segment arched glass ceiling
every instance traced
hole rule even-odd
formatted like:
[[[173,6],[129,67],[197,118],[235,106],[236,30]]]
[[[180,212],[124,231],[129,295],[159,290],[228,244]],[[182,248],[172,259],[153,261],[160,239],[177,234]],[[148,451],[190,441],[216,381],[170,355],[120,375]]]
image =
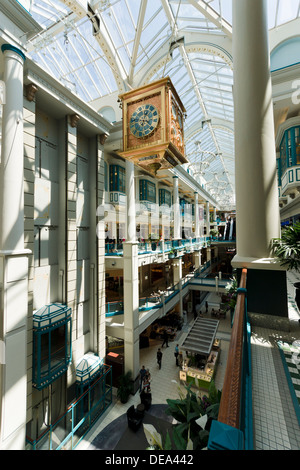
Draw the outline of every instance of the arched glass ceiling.
[[[299,17],[300,13],[300,0],[268,0],[268,11],[269,29],[277,27],[285,23],[293,20]],[[221,17],[225,19],[232,25],[232,0],[212,0],[207,2],[213,9],[219,13]]]
[[[234,203],[234,116],[232,91],[233,79],[231,50],[232,28],[232,0],[89,0],[93,12],[94,30],[86,12],[87,0],[31,0],[30,13],[43,26],[43,31],[28,44],[29,56],[51,74],[85,101],[92,104],[94,100],[118,91],[123,91],[169,75],[187,110],[185,125],[186,154],[195,174],[200,175],[206,186],[220,203]],[[269,29],[275,28],[300,16],[300,0],[268,0]]]

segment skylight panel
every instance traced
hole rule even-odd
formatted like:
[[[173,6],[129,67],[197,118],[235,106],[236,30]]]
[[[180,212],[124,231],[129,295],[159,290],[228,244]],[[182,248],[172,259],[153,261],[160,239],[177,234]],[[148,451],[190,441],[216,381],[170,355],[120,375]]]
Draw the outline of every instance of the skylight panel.
[[[232,25],[232,0],[220,0],[219,2],[221,7],[219,8],[221,9],[217,10],[221,15],[228,23]],[[215,9],[213,5],[212,5],[214,9]]]
[[[123,41],[118,28],[115,21],[114,17],[111,15],[105,15],[105,23],[110,36],[115,46],[115,48],[117,48],[123,45]]]
[[[117,91],[117,87],[115,79],[110,66],[109,65],[103,58],[99,58],[95,63],[97,67],[101,72],[102,76],[105,77],[105,82],[107,85],[108,89],[105,93],[105,89],[103,94],[108,94],[108,92],[112,92]]]
[[[126,3],[129,13],[133,19],[134,23],[135,23],[134,26],[135,28],[138,22],[139,12],[141,4],[141,1],[139,0],[124,0],[125,4]]]
[[[143,31],[141,37],[141,41],[145,48],[145,45],[150,45],[152,41],[153,43],[153,38],[159,39],[159,35],[163,33],[168,25],[165,15],[163,10],[161,8],[151,20],[143,29]]]
[[[152,0],[147,3],[146,13],[145,14],[145,19],[144,23],[147,24],[150,20],[152,21],[153,20],[153,16],[156,16],[162,9],[161,0]],[[130,1],[132,0],[128,0]]]
[[[268,10],[268,25],[269,29],[271,29],[275,27],[276,23],[276,19],[278,6],[278,1],[280,0],[268,0],[267,4]]]
[[[48,28],[52,24],[56,23],[56,22],[65,17],[71,12],[64,4],[56,0],[32,0],[30,6],[29,11],[34,19],[44,28]]]
[[[299,0],[283,0],[285,1],[280,0],[279,8],[278,13],[278,24],[282,24],[292,20],[296,18],[298,14],[299,10]]]
[[[122,47],[118,49],[118,53],[124,66],[127,71],[129,70],[130,64],[131,62],[126,49],[124,48],[126,47]]]

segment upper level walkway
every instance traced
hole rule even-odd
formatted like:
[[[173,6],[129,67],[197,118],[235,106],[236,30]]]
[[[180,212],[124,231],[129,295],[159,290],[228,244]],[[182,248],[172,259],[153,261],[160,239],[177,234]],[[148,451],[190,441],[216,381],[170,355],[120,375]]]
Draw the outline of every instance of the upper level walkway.
[[[190,290],[199,290],[207,292],[217,292],[220,294],[226,292],[226,286],[230,280],[223,279],[218,276],[214,277],[206,277],[212,263],[208,262],[203,266],[192,273],[187,274],[180,282],[161,291],[161,290],[148,297],[141,297],[139,300],[139,334],[157,319],[169,312]],[[124,334],[123,328],[124,324],[124,306],[123,301],[106,302],[106,331],[107,335],[123,338]]]
[[[252,377],[254,440],[254,450],[300,450],[300,430],[278,348],[275,343],[279,339],[294,341],[300,338],[299,315],[294,303],[293,283],[295,278],[294,274],[288,273],[289,318],[290,322],[290,332],[286,332],[253,326],[251,339],[252,361]],[[156,362],[156,352],[161,343],[140,350],[140,366],[144,365],[150,369],[152,380],[151,384],[153,404],[166,404],[166,398],[179,399],[179,389],[184,390],[179,380],[179,371],[175,364],[174,351],[175,344],[182,340],[193,320],[192,314],[188,314],[187,322],[183,330],[178,332],[178,335],[169,348],[163,348],[162,370],[158,369]],[[127,404],[121,404],[114,395],[113,402],[109,409],[98,421],[78,447],[79,450],[94,449],[90,442],[109,424],[115,419],[124,414],[132,403],[136,406],[139,402],[139,391],[133,396],[131,396]],[[229,317],[220,320],[217,336],[221,339],[221,359],[219,363],[215,380],[217,388],[222,389],[231,334],[231,327]],[[218,300],[218,294],[211,292],[207,300],[212,304]]]

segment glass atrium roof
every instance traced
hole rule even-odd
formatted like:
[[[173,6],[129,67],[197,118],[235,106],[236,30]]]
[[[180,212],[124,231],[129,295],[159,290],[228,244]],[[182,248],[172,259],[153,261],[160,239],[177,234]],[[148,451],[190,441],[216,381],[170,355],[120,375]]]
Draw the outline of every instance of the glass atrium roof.
[[[234,159],[234,114],[232,90],[233,85],[232,44],[232,0],[89,0],[89,17],[87,17],[87,0],[30,0],[30,14],[44,29],[28,43],[28,53],[31,58],[86,102],[92,105],[94,100],[115,93],[120,93],[166,76],[170,77],[187,111],[185,126],[186,155],[195,178],[206,182],[206,188],[222,206],[235,204]],[[268,14],[270,30],[300,16],[300,0],[268,0]]]

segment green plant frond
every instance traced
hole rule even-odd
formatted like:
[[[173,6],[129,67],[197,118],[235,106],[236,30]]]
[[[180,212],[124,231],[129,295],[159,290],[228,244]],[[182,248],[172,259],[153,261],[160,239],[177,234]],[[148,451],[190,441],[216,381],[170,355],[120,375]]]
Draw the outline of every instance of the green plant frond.
[[[282,234],[281,238],[272,238],[270,245],[271,251],[273,255],[278,262],[288,270],[293,269],[300,272],[300,222],[297,222],[295,225],[286,227],[282,230]]]
[[[172,446],[171,439],[169,433],[169,431],[167,431],[165,442],[163,447],[165,451],[166,450],[172,450]]]
[[[175,427],[174,428],[172,437],[177,450],[186,450],[187,440],[182,434],[183,430],[183,429],[179,427],[182,425],[178,425]],[[183,431],[187,431],[188,427],[187,428]]]
[[[189,413],[188,412],[187,419],[188,424],[189,422],[198,418],[199,418],[200,415],[198,411]]]

